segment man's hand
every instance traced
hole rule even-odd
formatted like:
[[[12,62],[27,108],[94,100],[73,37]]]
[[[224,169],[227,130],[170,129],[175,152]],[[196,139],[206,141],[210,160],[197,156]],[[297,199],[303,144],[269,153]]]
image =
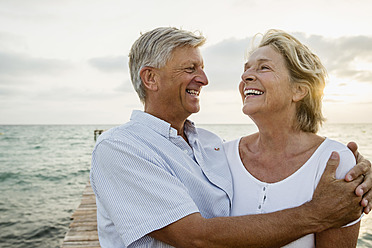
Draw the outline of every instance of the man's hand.
[[[364,179],[361,184],[356,187],[355,194],[359,196],[364,196],[360,204],[364,207],[364,213],[368,214],[372,208],[372,190],[371,192],[372,184],[372,179],[371,162],[367,160],[357,151],[358,147],[356,143],[350,141],[347,146],[352,151],[355,156],[357,164],[353,169],[349,171],[345,177],[345,180],[350,182],[362,175]]]
[[[314,193],[313,198],[308,204],[310,206],[309,210],[316,222],[321,223],[321,227],[324,230],[330,228],[337,228],[345,225],[359,218],[364,208],[359,204],[362,198],[354,193],[356,187],[362,182],[363,178],[362,176],[350,182],[346,182],[344,179],[339,180],[335,178],[335,172],[339,163],[339,156],[337,152],[333,152],[327,163],[327,166],[317,187]]]
[[[359,203],[363,197],[354,193],[355,189],[363,180],[362,176],[350,182],[346,182],[343,178],[339,180],[335,178],[335,173],[339,163],[339,155],[334,151],[332,158],[327,162],[327,166],[315,191],[312,200],[298,207],[286,209],[270,213],[238,216],[208,218],[204,218],[200,213],[193,213],[149,234],[151,237],[176,247],[281,247],[310,233],[319,233],[332,228],[338,228],[346,225],[359,218],[364,208]]]

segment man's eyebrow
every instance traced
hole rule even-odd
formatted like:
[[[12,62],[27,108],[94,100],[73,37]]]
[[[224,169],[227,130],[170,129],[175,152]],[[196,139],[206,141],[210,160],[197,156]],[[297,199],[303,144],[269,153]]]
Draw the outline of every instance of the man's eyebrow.
[[[190,60],[185,62],[179,65],[182,66],[190,66],[190,65],[194,66],[198,66],[201,65],[199,66],[204,67],[204,62],[201,63]]]

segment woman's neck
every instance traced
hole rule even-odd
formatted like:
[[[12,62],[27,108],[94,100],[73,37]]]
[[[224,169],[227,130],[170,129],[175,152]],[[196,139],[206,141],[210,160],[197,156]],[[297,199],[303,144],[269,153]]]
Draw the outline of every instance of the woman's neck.
[[[319,145],[323,142],[324,138],[320,137],[315,134],[297,130],[292,124],[283,118],[282,122],[278,121],[274,122],[272,119],[266,122],[258,122],[259,132],[241,139],[239,146],[239,152],[241,160],[248,171],[259,180],[271,183],[281,181],[299,169],[311,156],[315,151]]]
[[[277,152],[279,153],[286,152],[286,150],[293,151],[293,149],[298,148],[300,144],[304,144],[305,141],[310,134],[301,131],[296,127],[294,117],[288,116],[277,116],[280,114],[274,114],[269,118],[251,118],[256,124],[259,131],[254,140],[251,147],[252,152],[257,151],[274,153]]]

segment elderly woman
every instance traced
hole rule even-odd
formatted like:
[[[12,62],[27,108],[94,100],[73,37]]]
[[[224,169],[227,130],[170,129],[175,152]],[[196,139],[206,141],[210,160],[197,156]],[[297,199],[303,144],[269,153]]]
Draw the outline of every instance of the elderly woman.
[[[239,89],[243,100],[243,112],[251,118],[260,130],[256,133],[225,144],[225,151],[228,157],[233,177],[234,193],[232,208],[232,215],[258,214],[272,212],[301,205],[311,199],[315,189],[324,171],[328,159],[334,151],[338,152],[340,159],[340,164],[336,172],[336,177],[341,180],[355,164],[355,158],[348,148],[340,143],[316,134],[324,119],[321,110],[321,102],[325,85],[326,71],[319,58],[295,38],[285,32],[277,30],[269,30],[263,37],[258,47],[251,52],[248,60],[245,65]],[[309,235],[290,243],[285,247],[355,247],[357,242],[359,227],[359,220],[347,226]]]

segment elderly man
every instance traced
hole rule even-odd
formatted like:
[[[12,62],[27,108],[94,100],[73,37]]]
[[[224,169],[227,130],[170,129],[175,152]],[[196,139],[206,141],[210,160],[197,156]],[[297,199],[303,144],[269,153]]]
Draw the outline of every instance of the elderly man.
[[[358,218],[366,206],[365,212],[369,212],[371,196],[366,196],[362,201],[362,195],[371,189],[370,162],[359,158],[359,164],[348,174],[356,179],[349,183],[344,180],[335,180],[334,174],[338,161],[338,154],[333,154],[328,163],[326,171],[314,195],[313,200],[299,207],[274,213],[250,216],[229,217],[233,194],[231,178],[224,153],[221,139],[212,133],[195,127],[187,118],[192,114],[199,112],[199,95],[203,86],[208,84],[199,48],[205,41],[204,37],[185,31],[174,28],[158,28],[142,35],[132,46],[129,61],[133,85],[144,105],[144,111],[133,111],[130,122],[103,133],[99,138],[93,153],[91,175],[91,183],[97,199],[98,230],[101,247],[255,247],[269,247],[283,245],[304,235],[344,225]],[[361,174],[368,175],[360,186],[362,179]]]

